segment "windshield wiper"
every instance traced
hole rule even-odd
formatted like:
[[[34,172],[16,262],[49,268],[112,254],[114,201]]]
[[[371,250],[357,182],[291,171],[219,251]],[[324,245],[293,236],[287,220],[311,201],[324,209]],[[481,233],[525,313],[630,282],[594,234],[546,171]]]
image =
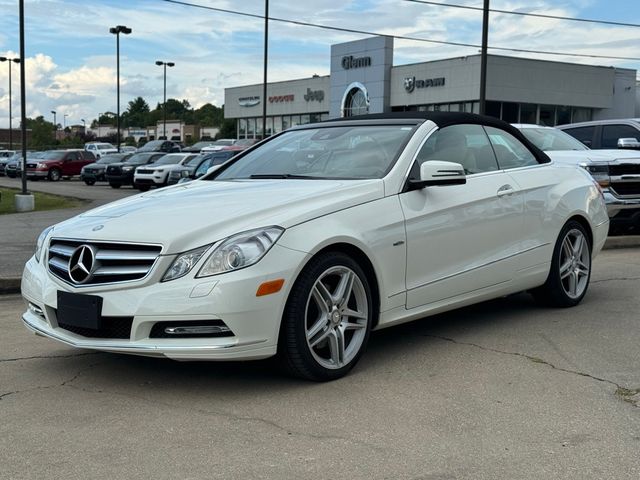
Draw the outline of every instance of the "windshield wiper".
[[[303,175],[291,174],[284,173],[282,174],[254,174],[249,176],[250,179],[319,179],[323,177]]]

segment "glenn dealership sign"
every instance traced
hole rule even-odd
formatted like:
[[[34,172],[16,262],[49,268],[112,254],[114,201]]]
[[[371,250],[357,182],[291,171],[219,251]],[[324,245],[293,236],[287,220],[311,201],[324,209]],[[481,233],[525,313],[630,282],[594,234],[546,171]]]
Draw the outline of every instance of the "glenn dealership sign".
[[[351,69],[367,67],[371,66],[372,60],[370,56],[360,57],[354,57],[350,55],[348,56],[344,56],[341,60],[341,64],[342,68],[346,70]]]

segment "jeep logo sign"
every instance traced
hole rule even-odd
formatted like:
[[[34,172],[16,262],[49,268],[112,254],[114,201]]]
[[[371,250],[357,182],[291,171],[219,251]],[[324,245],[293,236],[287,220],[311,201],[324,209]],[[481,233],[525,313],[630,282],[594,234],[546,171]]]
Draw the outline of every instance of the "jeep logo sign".
[[[325,95],[323,90],[319,90],[313,91],[309,88],[307,88],[307,92],[304,96],[304,98],[307,102],[312,101],[316,101],[321,102],[325,99],[324,98]]]
[[[407,92],[411,93],[417,88],[424,88],[441,86],[445,86],[445,77],[441,77],[421,80],[416,80],[415,76],[411,77],[404,77],[404,87]]]
[[[367,56],[365,57],[361,57],[357,58],[352,56],[343,56],[341,62],[342,68],[346,70],[351,69],[367,67],[371,66],[371,57]]]

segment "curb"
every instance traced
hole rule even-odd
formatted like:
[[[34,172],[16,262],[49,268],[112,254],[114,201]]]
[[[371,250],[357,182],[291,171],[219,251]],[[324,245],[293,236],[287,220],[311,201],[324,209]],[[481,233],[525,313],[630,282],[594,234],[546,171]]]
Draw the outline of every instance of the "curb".
[[[20,290],[21,282],[21,277],[16,277],[12,278],[0,278],[0,295],[20,293],[21,289]]]
[[[603,248],[604,249],[616,249],[631,248],[640,247],[640,235],[629,235],[627,236],[616,236],[608,237]]]

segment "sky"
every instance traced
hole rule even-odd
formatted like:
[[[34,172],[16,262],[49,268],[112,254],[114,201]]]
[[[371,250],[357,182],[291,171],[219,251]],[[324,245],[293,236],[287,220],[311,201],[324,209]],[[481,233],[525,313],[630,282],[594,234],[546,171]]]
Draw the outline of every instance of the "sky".
[[[167,70],[167,98],[187,99],[194,108],[209,103],[220,106],[224,103],[224,88],[262,82],[264,20],[200,9],[159,0],[25,0],[26,111],[28,117],[44,116],[52,122],[55,109],[59,124],[80,124],[83,118],[89,123],[101,112],[116,110],[116,42],[108,27],[126,24],[133,34],[120,36],[121,110],[125,111],[128,101],[140,95],[153,107],[163,99],[163,69],[155,65],[156,60],[175,62],[176,66]],[[404,0],[269,0],[269,16],[380,33],[475,44],[481,44],[482,12],[414,3]],[[500,14],[490,16],[489,46],[640,58],[640,28],[601,25]],[[269,22],[269,82],[329,74],[330,45],[355,40],[367,36],[281,23],[273,20]],[[490,8],[640,24],[640,8],[634,5],[638,0],[492,0]],[[395,39],[394,64],[399,65],[479,53],[477,48],[448,46]],[[18,0],[0,0],[0,56],[17,57],[19,50]],[[552,60],[640,69],[640,61],[584,58],[490,51],[494,53]],[[265,0],[184,0],[190,3],[263,15]],[[9,125],[8,65],[0,62],[0,128]],[[18,126],[20,117],[19,66],[13,63],[12,99],[14,128]],[[451,4],[482,6],[482,0],[442,0]]]

